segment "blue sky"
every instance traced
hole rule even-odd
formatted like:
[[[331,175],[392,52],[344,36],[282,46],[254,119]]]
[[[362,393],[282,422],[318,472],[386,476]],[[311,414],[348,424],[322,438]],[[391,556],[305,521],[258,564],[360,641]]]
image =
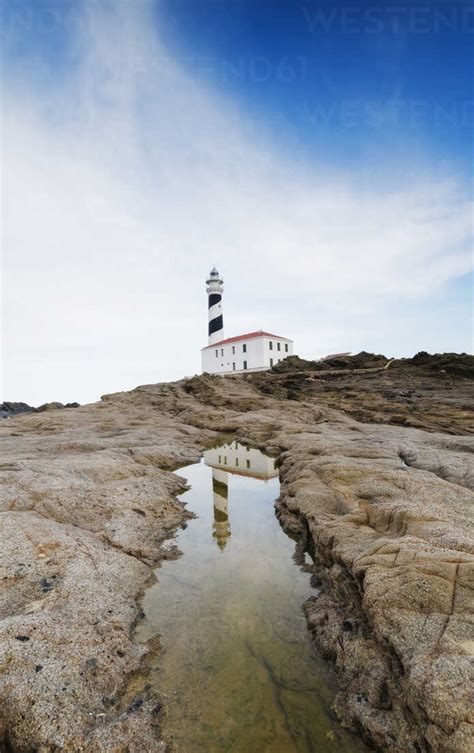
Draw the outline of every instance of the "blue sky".
[[[474,33],[474,6],[470,3],[460,4],[449,2],[395,4],[366,2],[300,2],[263,0],[192,2],[180,0],[167,0],[156,8],[168,45],[196,74],[224,94],[235,98],[290,148],[300,150],[303,158],[319,157],[322,149],[331,161],[359,164],[367,159],[382,159],[393,167],[397,154],[414,154],[425,160],[451,158],[460,170],[468,171],[467,153],[472,154],[472,131],[474,123],[472,48]]]
[[[224,311],[226,335],[262,328],[295,338],[295,351],[309,358],[336,351],[366,349],[407,356],[419,350],[472,350],[472,171],[474,6],[466,3],[383,4],[268,1],[114,0],[12,0],[3,4],[4,209],[2,324],[3,399],[39,402],[50,399],[90,401],[103,393],[198,372],[200,348],[206,344],[206,304],[203,280],[214,263],[225,277]]]
[[[392,3],[315,1],[268,0],[162,0],[153,3],[152,18],[169,51],[198,80],[203,81],[221,95],[238,103],[257,123],[303,159],[321,159],[321,153],[334,163],[363,165],[366,160],[381,160],[396,170],[397,155],[414,155],[423,161],[449,161],[472,179],[474,108],[473,56],[474,6],[471,2]],[[40,68],[49,86],[75,68],[80,52],[72,30],[80,23],[81,0],[10,0],[1,6],[5,22],[7,78],[10,66],[37,73]],[[124,4],[129,0],[118,0],[110,5]]]

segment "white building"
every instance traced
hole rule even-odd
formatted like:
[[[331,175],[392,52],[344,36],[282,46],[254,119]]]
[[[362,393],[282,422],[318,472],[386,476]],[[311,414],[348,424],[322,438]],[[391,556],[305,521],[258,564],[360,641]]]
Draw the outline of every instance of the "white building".
[[[265,480],[275,477],[278,475],[274,459],[265,455],[257,449],[243,445],[236,441],[232,441],[214,448],[210,448],[204,452],[204,463],[214,469],[224,472]]]
[[[293,340],[260,330],[230,338],[224,339],[222,304],[223,280],[214,267],[207,281],[209,321],[208,329],[209,337],[209,344],[201,350],[203,372],[219,374],[250,371],[259,371],[268,369],[286,357],[293,354]]]

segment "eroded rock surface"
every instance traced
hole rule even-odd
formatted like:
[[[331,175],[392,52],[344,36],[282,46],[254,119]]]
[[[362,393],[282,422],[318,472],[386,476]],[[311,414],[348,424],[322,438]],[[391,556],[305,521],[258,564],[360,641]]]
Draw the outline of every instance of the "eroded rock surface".
[[[275,365],[271,373],[257,374],[251,378],[264,394],[291,399],[317,400],[319,404],[335,408],[364,423],[387,423],[458,435],[473,435],[472,415],[474,375],[474,356],[463,354],[445,354],[431,355],[421,352],[411,359],[399,359],[390,361],[383,356],[363,352],[353,357],[342,357],[316,362],[290,357]],[[333,370],[333,376],[325,375],[328,369]]]
[[[279,457],[282,487],[276,511],[283,526],[314,557],[316,594],[305,607],[315,645],[335,663],[342,684],[336,707],[340,715],[377,746],[394,753],[417,752],[464,753],[472,749],[473,651],[472,598],[474,557],[472,535],[473,471],[473,422],[468,419],[468,386],[463,376],[463,419],[457,435],[378,423],[361,423],[351,417],[343,390],[329,406],[326,392],[299,385],[297,399],[263,393],[265,375],[254,378],[198,377],[170,385],[151,385],[103,398],[101,402],[74,410],[17,416],[1,425],[0,632],[0,737],[6,751],[114,751],[164,751],[162,702],[147,688],[147,650],[132,641],[141,595],[152,576],[152,568],[163,556],[174,556],[173,547],[162,542],[190,515],[176,497],[186,482],[171,470],[194,461],[219,432],[233,433]],[[449,400],[438,400],[443,423],[449,413]],[[364,377],[355,377],[351,389],[357,393]],[[268,374],[267,386],[274,392],[274,375]],[[434,414],[429,429],[437,429]]]

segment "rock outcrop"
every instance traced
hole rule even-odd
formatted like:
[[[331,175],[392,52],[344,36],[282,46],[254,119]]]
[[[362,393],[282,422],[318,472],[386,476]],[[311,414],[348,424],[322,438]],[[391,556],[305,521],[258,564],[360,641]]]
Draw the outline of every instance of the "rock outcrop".
[[[23,402],[3,402],[0,406],[0,418],[10,418],[17,415],[25,413],[41,412],[59,409],[80,407],[79,403],[75,402],[64,404],[60,402],[52,402],[43,404],[37,407],[33,407]]]
[[[0,418],[9,418],[19,414],[26,413],[35,412],[37,409],[23,402],[4,402],[0,404]]]
[[[305,361],[291,357],[274,366],[272,372],[252,375],[252,381],[265,395],[296,400],[310,400],[342,411],[362,423],[386,423],[452,434],[473,435],[474,357],[464,354],[443,354],[431,355],[421,352],[411,359],[388,360],[383,356],[365,353],[317,362]]]
[[[361,725],[369,739],[382,749],[392,751],[468,751],[472,745],[472,708],[474,677],[472,673],[474,556],[472,535],[473,467],[468,461],[472,446],[471,440],[453,439],[390,427],[339,427],[325,425],[309,440],[298,436],[282,456],[282,493],[276,509],[283,526],[304,541],[313,558],[321,592],[306,604],[306,614],[317,648],[335,663],[344,687],[336,701],[340,716],[352,725]],[[459,451],[467,454],[466,463],[459,459]]]
[[[335,392],[330,384],[297,381],[293,400],[287,396],[289,374],[223,378],[203,376],[169,385],[148,385],[128,393],[105,396],[100,403],[71,410],[21,416],[0,425],[2,494],[0,501],[0,738],[6,751],[164,752],[162,702],[151,694],[147,682],[147,659],[158,646],[139,647],[131,640],[142,594],[159,559],[178,554],[166,541],[191,513],[175,498],[186,482],[171,471],[195,460],[219,432],[232,433],[278,457],[282,491],[276,507],[281,524],[314,559],[315,596],[304,606],[316,647],[334,663],[342,685],[336,704],[339,715],[380,749],[396,753],[465,753],[472,748],[473,647],[472,600],[474,556],[472,514],[474,479],[473,451],[472,380],[459,376],[463,408],[454,400],[445,375],[439,376],[437,401],[425,385],[426,375],[410,377],[424,408],[397,399],[396,408],[382,390],[401,388],[402,374],[386,377],[375,377],[368,400],[378,401],[377,423],[370,423],[372,413],[364,406],[364,422],[354,419],[359,394],[366,394],[365,377],[354,376],[351,385]],[[425,425],[424,430],[388,423],[402,412]],[[442,432],[448,422],[451,435]]]

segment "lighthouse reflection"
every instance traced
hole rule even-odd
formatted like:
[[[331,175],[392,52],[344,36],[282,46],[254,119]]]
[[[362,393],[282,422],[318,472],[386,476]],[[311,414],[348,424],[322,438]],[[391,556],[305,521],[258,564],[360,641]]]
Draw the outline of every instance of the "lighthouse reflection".
[[[204,463],[212,469],[212,481],[214,514],[212,535],[216,540],[218,547],[223,551],[231,534],[230,527],[228,506],[229,494],[229,477],[233,475],[245,476],[266,481],[277,476],[278,472],[275,466],[275,461],[258,450],[241,444],[236,441],[232,441],[210,449],[204,453]]]

